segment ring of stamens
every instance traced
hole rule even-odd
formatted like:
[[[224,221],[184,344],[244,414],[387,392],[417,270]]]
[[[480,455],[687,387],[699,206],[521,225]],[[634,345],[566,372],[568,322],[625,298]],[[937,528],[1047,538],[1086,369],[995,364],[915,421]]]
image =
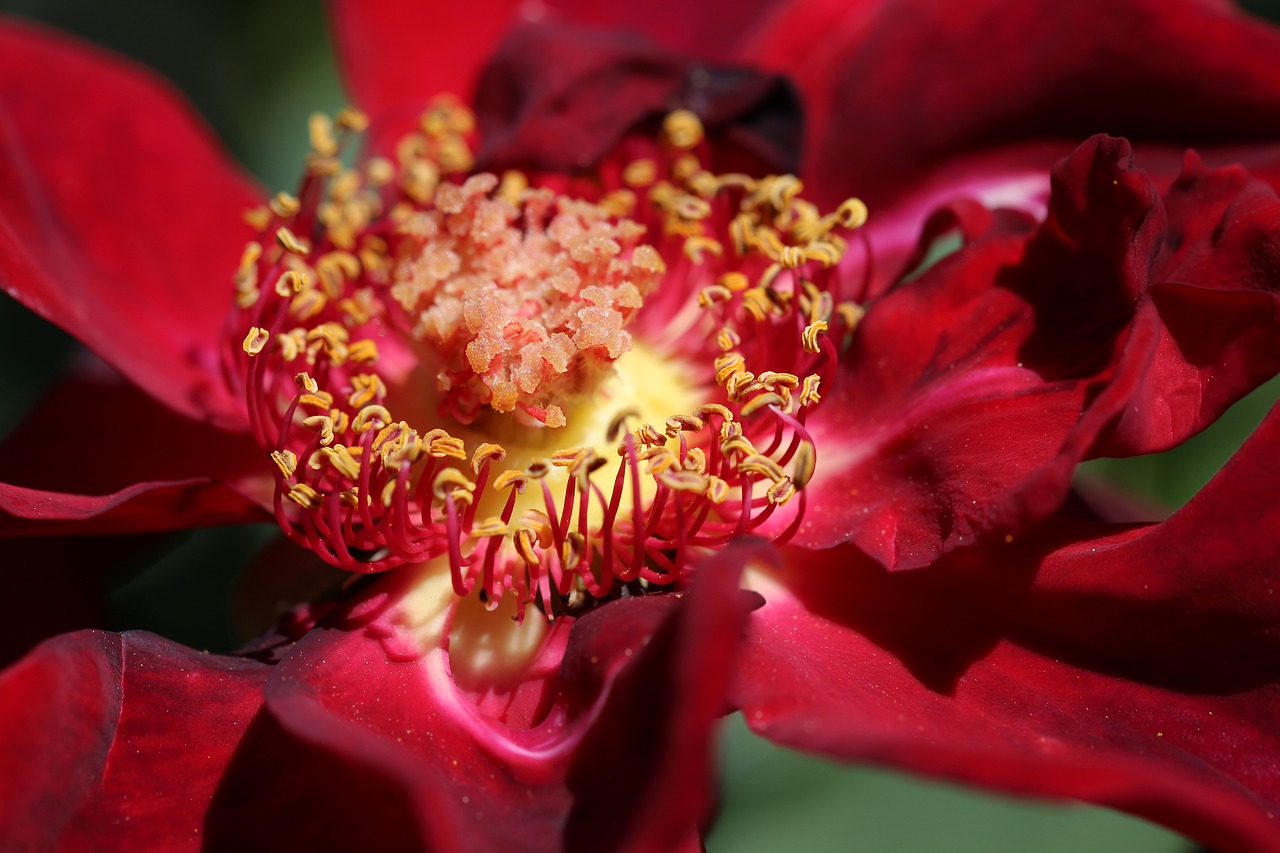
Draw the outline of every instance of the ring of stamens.
[[[767,530],[781,543],[800,526],[818,454],[805,423],[833,372],[838,348],[861,316],[861,307],[842,298],[835,266],[845,251],[844,234],[865,222],[866,208],[853,198],[826,216],[801,198],[796,177],[711,173],[702,164],[705,141],[696,116],[681,110],[668,117],[662,143],[621,169],[622,184],[588,202],[534,187],[522,173],[470,175],[472,118],[453,102],[439,101],[396,147],[393,158],[373,157],[349,170],[340,157],[366,121],[354,111],[311,119],[312,152],[297,196],[282,193],[248,217],[262,236],[247,245],[235,276],[238,331],[232,366],[243,377],[251,423],[276,472],[275,512],[285,532],[338,567],[367,573],[447,557],[457,594],[516,595],[520,614],[532,602],[550,617],[597,597],[680,582],[697,555],[748,532]],[[562,446],[515,468],[505,465],[509,449],[493,441],[473,441],[396,415],[396,389],[405,382],[404,354],[434,362],[441,423],[466,424],[507,412],[528,430],[561,428],[632,343],[627,329],[642,305],[672,315],[682,356],[708,364],[696,406],[645,421],[623,405],[595,446]],[[789,524],[769,522],[784,505],[795,508]],[[505,257],[521,267],[514,273],[497,269]]]

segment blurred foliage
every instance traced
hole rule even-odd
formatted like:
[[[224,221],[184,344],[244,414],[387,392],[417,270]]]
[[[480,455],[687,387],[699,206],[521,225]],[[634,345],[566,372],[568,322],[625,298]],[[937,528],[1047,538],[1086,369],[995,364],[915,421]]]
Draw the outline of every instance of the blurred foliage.
[[[1167,831],[1107,810],[1013,800],[919,780],[881,769],[851,768],[777,748],[757,738],[735,717],[726,732],[723,816],[709,840],[710,850],[894,851],[908,849],[964,851],[1177,851],[1191,846]],[[329,50],[321,0],[201,0],[174,4],[158,0],[0,0],[0,11],[43,22],[134,58],[170,80],[195,104],[241,163],[271,190],[294,186],[306,147],[306,117],[315,110],[334,111],[345,102]],[[114,628],[147,628],[198,648],[229,651],[236,641],[229,607],[242,571],[275,535],[270,525],[157,537],[147,560],[108,581],[107,603]],[[1086,465],[1083,475],[1123,483],[1164,506],[1176,507],[1197,490],[1235,449],[1280,393],[1279,379],[1255,393],[1199,438],[1170,453],[1133,460],[1100,460]],[[0,302],[0,436],[6,433],[74,355],[76,343],[5,297]],[[1242,6],[1280,20],[1280,0],[1250,0]]]

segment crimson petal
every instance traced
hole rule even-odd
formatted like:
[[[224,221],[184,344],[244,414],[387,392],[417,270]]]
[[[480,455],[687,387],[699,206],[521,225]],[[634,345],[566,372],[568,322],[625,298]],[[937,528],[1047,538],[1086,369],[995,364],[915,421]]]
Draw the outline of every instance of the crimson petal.
[[[318,804],[364,803],[367,784],[382,804],[368,820],[356,809],[344,817],[374,838],[386,838],[387,825],[411,833],[421,849],[538,848],[664,850],[689,842],[709,811],[713,722],[724,712],[724,687],[749,602],[736,588],[742,562],[761,553],[758,545],[728,550],[706,567],[687,596],[652,596],[613,602],[574,621],[566,647],[549,640],[540,662],[525,675],[534,701],[517,700],[499,717],[480,710],[494,697],[474,696],[453,679],[444,650],[421,652],[396,621],[396,601],[410,590],[377,593],[311,631],[278,665],[265,691],[270,719],[257,723],[215,803],[214,831],[230,839],[253,828],[264,841],[254,800],[268,803],[284,839],[293,839],[293,819],[310,821]],[[285,799],[268,793],[284,789],[292,793]]]
[[[1048,218],[1028,240],[1024,220],[1006,215],[985,223],[991,232],[870,305],[844,358],[840,381],[811,424],[823,454],[808,497],[827,511],[806,517],[796,543],[822,547],[852,540],[888,568],[918,568],[947,551],[1047,515],[1065,499],[1074,465],[1091,454],[1156,451],[1186,439],[1280,367],[1280,307],[1271,287],[1280,280],[1275,193],[1237,169],[1205,171],[1194,160],[1162,201],[1153,183],[1133,165],[1125,141],[1097,136],[1055,168]],[[952,224],[976,233],[985,221],[964,204],[943,210],[925,227],[926,238]],[[1196,321],[1205,315],[1223,321],[1213,326]]]
[[[0,676],[0,738],[8,763],[0,787],[6,807],[0,814],[0,832],[7,844],[22,849],[76,849],[119,850],[193,848],[200,844],[206,809],[226,763],[259,706],[266,666],[249,661],[203,654],[140,631],[116,635],[89,630],[48,641]]]
[[[857,192],[875,209],[949,156],[991,145],[1053,138],[1076,140],[1101,130],[1135,139],[1200,145],[1280,140],[1280,78],[1276,74],[1280,32],[1224,3],[1201,0],[1091,0],[1071,4],[998,0],[948,6],[925,0],[900,1],[797,0],[782,7],[740,54],[793,77],[802,90],[814,121],[807,162],[834,198]]]
[[[890,575],[850,550],[787,555],[788,566],[771,580],[756,580],[768,603],[751,618],[750,639],[732,692],[753,728],[775,741],[848,759],[869,760],[1017,793],[1078,797],[1152,818],[1223,850],[1271,849],[1280,844],[1280,788],[1272,758],[1280,749],[1273,713],[1280,696],[1280,599],[1274,567],[1280,563],[1280,508],[1258,496],[1273,494],[1280,477],[1280,410],[1278,406],[1218,476],[1182,510],[1160,525],[1128,527],[1061,519],[1036,540],[961,554],[923,572]]]
[[[424,4],[410,0],[332,0],[330,6],[339,60],[353,98],[363,109],[382,115],[408,108],[410,115],[435,94],[451,93],[470,100],[481,69],[507,30],[517,22],[534,22],[546,18],[647,35],[666,47],[714,61],[725,61],[737,39],[778,0],[750,0],[746,3],[684,3],[671,0],[645,5],[557,0],[544,4],[523,4],[517,0],[492,0],[464,5]]]
[[[166,530],[264,519],[262,507],[269,505],[273,486],[261,452],[247,435],[229,432],[179,416],[108,371],[102,363],[87,362],[53,388],[0,447],[0,536],[69,529],[62,521],[74,524],[75,533]]]
[[[229,162],[192,111],[150,74],[97,49],[29,25],[6,20],[0,26],[0,178],[7,190],[0,198],[0,285],[25,305],[75,335],[142,388],[186,416],[233,425],[244,422],[242,408],[220,381],[218,348],[222,323],[230,304],[230,278],[249,233],[240,218],[260,198],[256,190]]]

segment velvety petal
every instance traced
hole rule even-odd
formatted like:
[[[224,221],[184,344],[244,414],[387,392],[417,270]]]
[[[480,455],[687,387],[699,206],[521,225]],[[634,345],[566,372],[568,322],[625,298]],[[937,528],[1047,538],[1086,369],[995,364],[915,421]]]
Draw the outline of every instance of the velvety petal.
[[[768,603],[753,615],[733,694],[753,728],[774,741],[850,760],[867,760],[1016,793],[1079,798],[1139,814],[1191,835],[1215,850],[1263,850],[1280,845],[1280,779],[1274,762],[1280,746],[1273,713],[1280,696],[1280,599],[1275,568],[1280,564],[1280,507],[1258,497],[1273,494],[1280,476],[1280,415],[1277,408],[1227,467],[1192,502],[1161,525],[1125,528],[1062,519],[1038,539],[958,554],[922,572],[889,574],[852,550],[787,554],[783,571],[749,578]]]
[[[667,48],[712,61],[727,60],[738,37],[760,18],[777,0],[754,0],[738,4],[665,2],[643,6],[619,2],[603,3],[557,0],[547,3],[523,4],[514,0],[487,0],[482,4],[458,5],[426,4],[408,0],[333,0],[330,5],[339,60],[353,98],[362,108],[376,113],[395,112],[398,105],[412,112],[437,93],[453,93],[469,101],[481,69],[508,28],[518,22],[535,22],[546,18],[645,35]]]
[[[1145,302],[1138,309],[1158,314],[1162,335],[1147,378],[1104,443],[1095,452],[1099,455],[1128,455],[1169,449],[1204,428],[1237,400],[1280,370],[1280,202],[1270,187],[1252,179],[1241,167],[1207,170],[1194,155],[1189,155],[1186,167],[1166,197],[1169,225],[1162,257],[1157,261]]]
[[[716,149],[735,147],[753,159],[753,171],[795,171],[800,143],[801,114],[793,90],[784,79],[747,69],[707,66],[627,33],[606,32],[558,22],[517,26],[499,43],[477,86],[475,105],[483,146],[478,159],[485,168],[517,167],[539,171],[575,172],[595,164],[618,145],[624,134],[647,122],[656,131],[657,120],[677,107],[696,111]]]
[[[0,676],[0,736],[8,762],[0,788],[7,806],[0,814],[0,831],[7,843],[22,849],[196,849],[201,844],[205,811],[224,766],[261,702],[260,687],[268,667],[253,662],[203,654],[140,631],[117,635],[89,630],[50,640]]]
[[[219,337],[230,302],[230,275],[250,234],[241,217],[259,199],[256,190],[226,158],[192,111],[171,91],[145,71],[91,47],[29,25],[9,21],[0,24],[0,182],[7,188],[0,198],[0,285],[25,305],[75,335],[134,382],[185,416],[239,425],[245,416],[220,379]]]
[[[1274,287],[1280,279],[1280,256],[1272,253],[1274,192],[1235,169],[1207,171],[1194,166],[1175,182],[1165,203],[1146,173],[1133,168],[1127,142],[1097,136],[1056,168],[1046,222],[1028,239],[1018,233],[1018,218],[985,223],[992,231],[872,304],[842,359],[843,372],[811,424],[821,455],[808,499],[824,510],[807,516],[796,541],[814,547],[853,541],[887,567],[910,568],[928,565],[938,554],[1051,513],[1066,496],[1072,469],[1084,457],[1103,452],[1146,452],[1183,441],[1280,367]],[[947,227],[978,231],[985,221],[952,205],[925,224],[926,239]],[[1194,320],[1214,316],[1216,325]]]
[[[927,0],[901,2],[826,0],[800,0],[781,7],[744,48],[742,55],[794,78],[805,96],[813,122],[808,155],[808,173],[824,176],[823,191],[860,194],[875,208],[949,155],[997,144],[1053,138],[1078,140],[1100,130],[1134,139],[1199,145],[1280,140],[1280,77],[1276,74],[1280,32],[1224,3],[1202,0],[1057,3],[989,0],[958,6]]]
[[[57,529],[59,520],[73,521],[77,533],[174,529],[263,519],[263,507],[270,505],[273,484],[270,463],[247,434],[227,431],[180,416],[126,382],[96,361],[87,361],[62,380],[0,445],[0,536]]]
[[[237,784],[225,786],[217,831],[229,838],[256,825],[254,808],[244,813],[238,806],[288,786],[291,796],[269,798],[282,830],[337,792],[336,805],[348,791],[347,777],[332,774],[354,768],[358,789],[369,779],[382,792],[395,826],[412,831],[423,849],[545,848],[667,850],[691,838],[709,811],[713,721],[722,713],[725,682],[749,601],[735,607],[740,564],[757,550],[749,547],[726,552],[700,575],[693,591],[685,596],[653,596],[610,603],[569,624],[557,622],[540,653],[503,687],[500,680],[473,690],[442,647],[423,652],[403,621],[425,589],[414,585],[376,594],[306,635],[279,665],[266,691],[272,729],[261,734],[263,743],[284,733],[311,775],[309,784],[293,775],[292,767],[248,749],[233,767]],[[376,819],[369,827],[373,838],[385,837]]]

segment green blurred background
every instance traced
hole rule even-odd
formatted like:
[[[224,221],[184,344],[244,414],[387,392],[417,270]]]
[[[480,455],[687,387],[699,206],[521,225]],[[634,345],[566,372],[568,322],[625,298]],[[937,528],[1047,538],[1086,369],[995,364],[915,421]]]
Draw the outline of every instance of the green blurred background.
[[[736,716],[724,732],[724,812],[708,843],[711,851],[917,851],[1112,851],[1128,853],[1169,853],[1196,849],[1194,845],[1162,829],[1105,809],[994,797],[873,768],[846,767],[772,747],[751,735]],[[270,189],[291,188],[306,150],[306,117],[315,110],[333,111],[344,104],[319,0],[187,0],[181,3],[159,0],[0,0],[0,11],[45,22],[131,56],[159,72],[183,90],[221,136],[232,153]],[[109,578],[109,617],[115,629],[147,628],[202,649],[231,650],[236,632],[229,610],[207,607],[208,600],[231,601],[239,576],[225,567],[245,567],[274,536],[272,526],[166,536],[148,544],[136,565]],[[1274,381],[1234,408],[1218,425],[1180,449],[1157,457],[1090,463],[1081,476],[1119,481],[1155,502],[1174,508],[1194,493],[1231,454],[1280,393],[1280,383]],[[76,344],[0,294],[0,437],[6,433],[65,366]],[[1280,0],[1254,0],[1245,7],[1280,21]]]

